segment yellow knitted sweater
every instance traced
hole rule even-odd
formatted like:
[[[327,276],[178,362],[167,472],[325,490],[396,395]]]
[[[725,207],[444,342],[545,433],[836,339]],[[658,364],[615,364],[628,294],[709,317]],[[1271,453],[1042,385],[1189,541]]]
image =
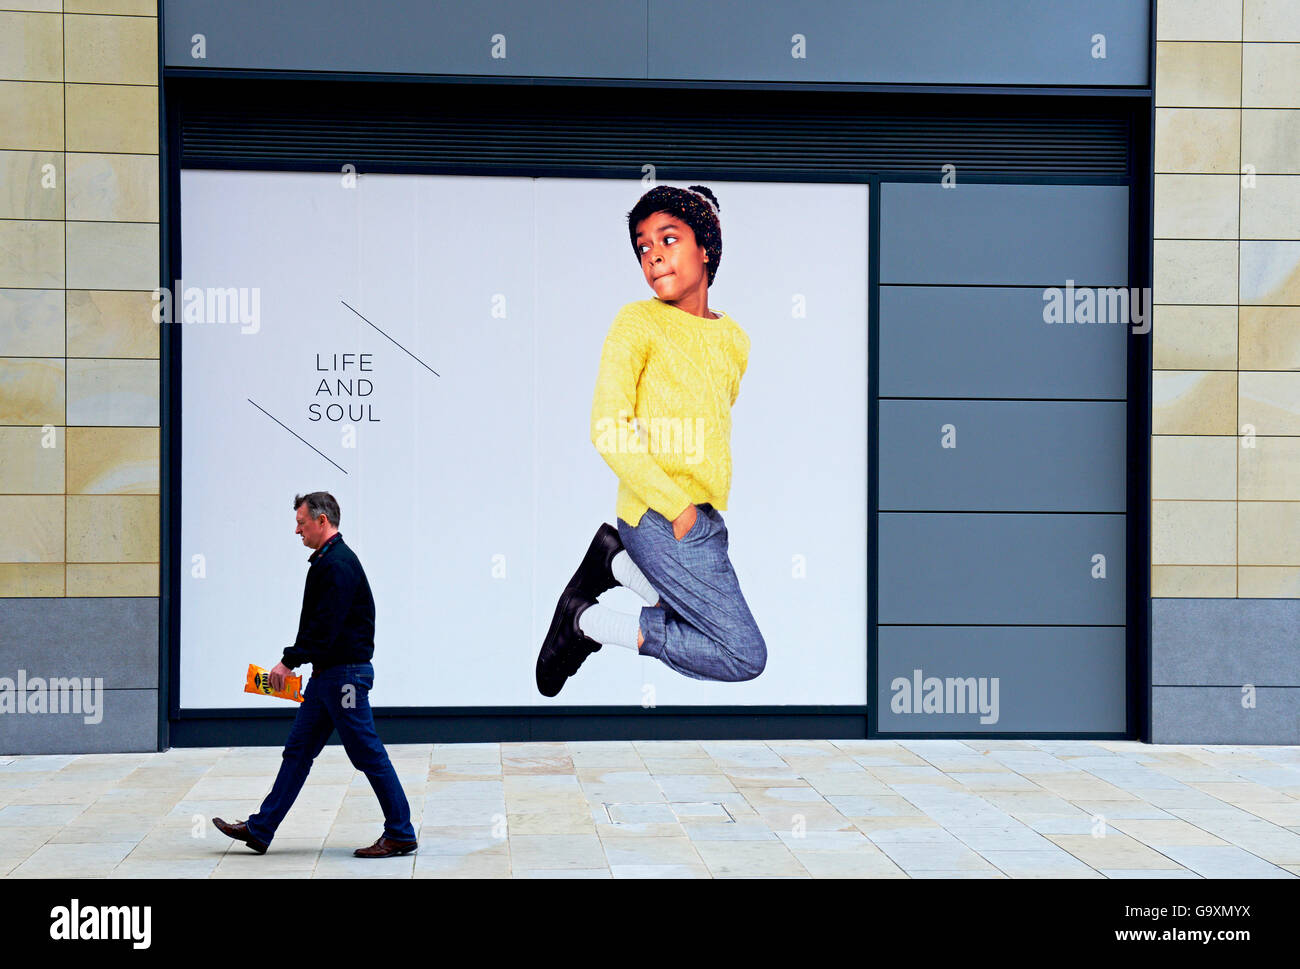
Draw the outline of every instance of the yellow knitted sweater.
[[[618,312],[604,341],[591,413],[591,441],[619,479],[616,507],[617,516],[635,527],[648,507],[672,521],[691,504],[709,503],[716,509],[725,510],[731,482],[730,415],[748,359],[750,338],[724,311],[718,319],[701,318],[655,298],[628,303]]]

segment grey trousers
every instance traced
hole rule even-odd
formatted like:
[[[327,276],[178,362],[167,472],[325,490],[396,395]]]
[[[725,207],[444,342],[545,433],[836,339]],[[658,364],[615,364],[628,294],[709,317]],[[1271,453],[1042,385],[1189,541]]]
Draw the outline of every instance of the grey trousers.
[[[741,681],[753,679],[763,672],[767,658],[766,645],[742,593],[728,554],[727,530],[721,513],[707,503],[698,505],[696,522],[680,542],[674,536],[671,522],[651,508],[646,511],[636,527],[619,518],[617,526],[626,551],[660,595],[660,607],[643,607],[639,617],[643,638],[640,654],[657,657],[672,669],[696,680]]]

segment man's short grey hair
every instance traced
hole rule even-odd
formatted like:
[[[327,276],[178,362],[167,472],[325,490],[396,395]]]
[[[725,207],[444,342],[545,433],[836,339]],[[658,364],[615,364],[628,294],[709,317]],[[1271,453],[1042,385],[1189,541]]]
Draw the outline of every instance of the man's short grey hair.
[[[301,495],[295,495],[293,506],[295,511],[306,502],[309,517],[314,521],[323,513],[326,517],[330,524],[335,528],[339,527],[341,514],[338,502],[329,492],[319,491]]]

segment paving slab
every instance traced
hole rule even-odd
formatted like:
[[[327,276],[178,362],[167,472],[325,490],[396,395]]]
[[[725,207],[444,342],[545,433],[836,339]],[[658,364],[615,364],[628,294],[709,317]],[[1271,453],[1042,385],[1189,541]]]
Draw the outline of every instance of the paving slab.
[[[367,781],[339,748],[325,748],[266,856],[220,835],[211,819],[242,820],[258,809],[281,764],[280,751],[263,748],[176,749],[158,753],[0,756],[0,878],[155,878],[1300,878],[1300,747],[1144,745],[1133,741],[935,740],[901,741],[610,741],[393,745],[389,751],[406,793],[421,844],[418,853],[391,859],[357,859],[351,851],[378,838],[384,819]]]

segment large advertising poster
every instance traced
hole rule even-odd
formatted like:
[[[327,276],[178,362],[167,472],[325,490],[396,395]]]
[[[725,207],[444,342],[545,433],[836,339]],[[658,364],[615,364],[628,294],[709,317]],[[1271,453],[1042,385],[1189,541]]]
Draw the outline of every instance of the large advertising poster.
[[[363,564],[376,602],[375,705],[413,707],[861,705],[867,691],[867,185],[708,181],[719,204],[723,254],[707,299],[749,337],[748,359],[730,415],[730,497],[711,528],[726,528],[730,561],[768,652],[761,674],[737,683],[691,677],[635,650],[608,646],[590,656],[555,698],[540,694],[534,668],[558,599],[601,523],[616,524],[617,477],[592,440],[593,395],[606,337],[626,304],[656,299],[630,242],[626,215],[651,184],[639,180],[189,171],[181,172],[183,278],[172,293],[172,318],[182,330],[181,582],[180,704],[185,710],[265,706],[241,690],[249,662],[270,668],[296,636],[309,550],[295,533],[294,495],[329,490],[341,506],[340,532]],[[621,585],[599,597],[611,610],[635,616],[647,602]]]

